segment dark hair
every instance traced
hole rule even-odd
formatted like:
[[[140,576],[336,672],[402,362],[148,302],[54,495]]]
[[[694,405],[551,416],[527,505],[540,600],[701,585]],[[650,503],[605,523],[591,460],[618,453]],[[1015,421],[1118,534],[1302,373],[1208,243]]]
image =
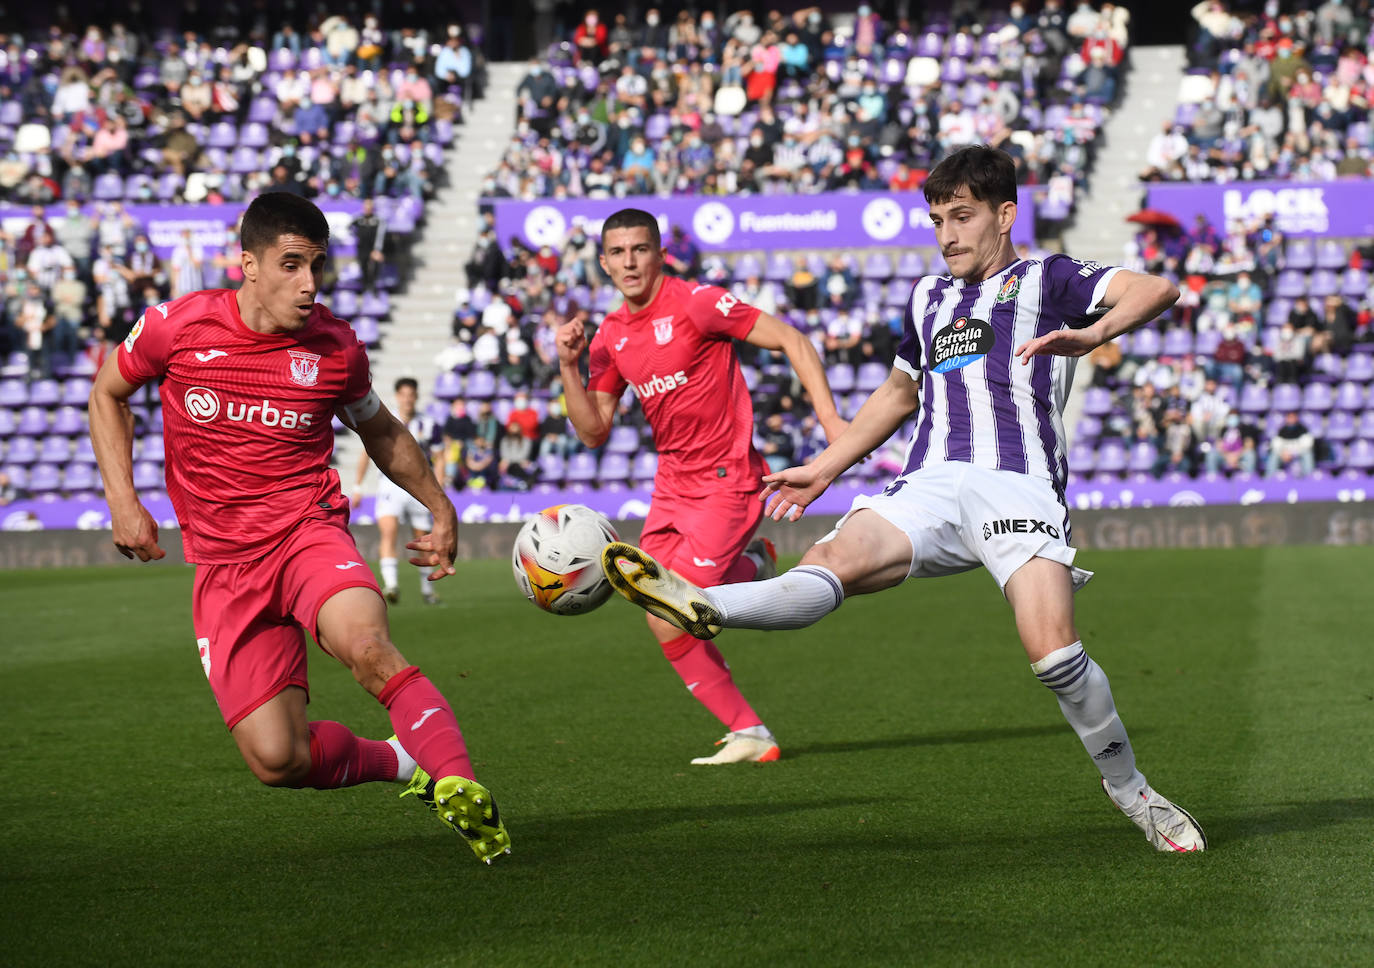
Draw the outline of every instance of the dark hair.
[[[398,392],[404,387],[408,387],[413,390],[418,394],[418,382],[415,378],[409,377],[401,377],[395,381],[393,390]]]
[[[329,241],[329,225],[322,211],[307,199],[289,192],[268,192],[255,198],[244,214],[240,229],[240,242],[243,249],[259,255],[284,235],[298,235],[318,244],[327,245]]]
[[[1016,168],[1009,154],[985,145],[971,145],[953,152],[938,163],[930,173],[923,186],[923,194],[928,204],[948,203],[962,187],[976,199],[987,202],[994,210],[1005,202],[1017,202]]]
[[[643,227],[649,230],[651,241],[655,248],[661,248],[661,236],[657,221],[652,214],[640,209],[628,208],[616,212],[606,219],[602,228],[602,246],[604,250],[604,239],[610,230]]]

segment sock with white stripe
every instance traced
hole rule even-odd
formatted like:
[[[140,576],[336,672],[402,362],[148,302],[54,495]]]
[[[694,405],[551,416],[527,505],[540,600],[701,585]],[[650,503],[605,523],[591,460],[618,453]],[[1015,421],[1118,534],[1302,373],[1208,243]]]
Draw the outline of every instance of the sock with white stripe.
[[[1051,653],[1032,665],[1032,670],[1040,681],[1055,693],[1062,711],[1111,789],[1112,796],[1120,802],[1129,802],[1136,791],[1145,784],[1145,779],[1136,768],[1133,750],[1114,703],[1108,679],[1103,671],[1086,653],[1079,641]]]
[[[722,616],[722,625],[729,627],[775,630],[799,629],[813,624],[840,606],[844,598],[843,585],[832,571],[820,565],[800,565],[772,579],[717,586],[705,590],[706,597]]]

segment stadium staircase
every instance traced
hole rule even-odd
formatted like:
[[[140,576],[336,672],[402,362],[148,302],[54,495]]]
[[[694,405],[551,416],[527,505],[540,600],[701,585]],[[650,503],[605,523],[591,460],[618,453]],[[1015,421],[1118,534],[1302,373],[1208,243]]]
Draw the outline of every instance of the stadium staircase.
[[[1095,260],[1107,264],[1119,264],[1124,256],[1124,246],[1134,238],[1136,226],[1125,219],[1140,208],[1139,172],[1145,168],[1149,142],[1175,112],[1179,81],[1188,66],[1184,46],[1132,47],[1124,97],[1104,125],[1100,136],[1102,143],[1084,196],[1077,201],[1075,221],[1063,234],[1064,250],[1074,258]],[[1084,363],[1077,368],[1074,390],[1063,418],[1070,443],[1081,412],[1084,390],[1091,380],[1092,367]]]
[[[382,344],[369,351],[374,385],[379,395],[390,407],[394,380],[411,375],[420,381],[421,407],[430,399],[429,386],[436,371],[435,355],[448,344],[458,288],[465,283],[464,265],[476,241],[479,215],[477,203],[482,177],[497,166],[514,130],[516,111],[515,90],[529,67],[523,63],[489,63],[488,82],[483,97],[472,105],[448,153],[444,185],[426,206],[424,226],[411,254],[414,271],[403,293],[393,301],[391,321],[383,330]],[[336,435],[335,465],[340,471],[346,493],[350,489],[361,445],[354,433],[343,431]],[[364,489],[368,494],[376,490],[376,470],[371,468]]]

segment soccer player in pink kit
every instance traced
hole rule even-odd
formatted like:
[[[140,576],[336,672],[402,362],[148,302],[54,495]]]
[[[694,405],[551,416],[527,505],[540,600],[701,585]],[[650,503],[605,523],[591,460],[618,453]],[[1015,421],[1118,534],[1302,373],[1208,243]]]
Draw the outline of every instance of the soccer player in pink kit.
[[[133,488],[131,394],[151,379],[159,382],[167,443],[166,485],[180,524],[186,559],[197,565],[191,610],[201,661],[226,725],[250,769],[267,786],[335,788],[371,781],[410,782],[406,790],[427,805],[487,863],[510,847],[492,795],[477,782],[456,718],[444,696],[391,644],[381,592],[347,529],[350,506],[330,465],[334,413],[356,430],[379,469],[423,502],[434,517],[433,531],[409,543],[415,565],[432,568],[431,580],[455,573],[457,517],[411,433],[384,407],[371,387],[367,355],[348,325],[315,302],[328,249],[328,223],[315,205],[290,193],[268,193],[251,202],[241,225],[243,283],[238,290],[203,290],[149,309],[98,373],[90,398],[91,434],[106,488],[115,544],[126,558],[161,559],[157,525]],[[387,708],[397,737],[381,741],[360,738],[338,722],[307,720],[306,630]]]
[[[848,426],[836,410],[823,365],[809,339],[790,325],[743,303],[727,290],[666,276],[660,231],[652,214],[625,208],[605,220],[600,263],[626,301],[606,317],[590,343],[588,383],[583,385],[578,363],[589,345],[580,320],[563,324],[556,338],[569,418],[583,443],[596,448],[607,440],[622,392],[632,386],[653,432],[660,463],[641,541],[660,561],[698,584],[749,581],[774,575],[776,555],[765,538],[751,541],[763,515],[757,494],[767,467],[753,445],[753,407],[732,342],[736,339],[785,354],[796,372],[830,441]],[[691,636],[652,614],[648,622],[666,657],[690,691],[728,730],[714,755],[691,760],[696,765],[773,761],[781,754],[776,740],[738,689],[721,654],[711,642]]]

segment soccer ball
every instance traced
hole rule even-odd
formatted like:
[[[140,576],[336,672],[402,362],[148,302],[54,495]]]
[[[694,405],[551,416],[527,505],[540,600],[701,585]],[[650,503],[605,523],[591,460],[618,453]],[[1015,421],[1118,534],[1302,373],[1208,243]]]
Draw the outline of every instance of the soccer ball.
[[[559,615],[576,615],[594,610],[610,597],[612,590],[602,571],[600,556],[605,545],[618,539],[617,533],[604,515],[584,505],[565,504],[548,507],[526,522],[518,533],[512,552],[512,566],[517,585],[526,597],[541,609]]]

